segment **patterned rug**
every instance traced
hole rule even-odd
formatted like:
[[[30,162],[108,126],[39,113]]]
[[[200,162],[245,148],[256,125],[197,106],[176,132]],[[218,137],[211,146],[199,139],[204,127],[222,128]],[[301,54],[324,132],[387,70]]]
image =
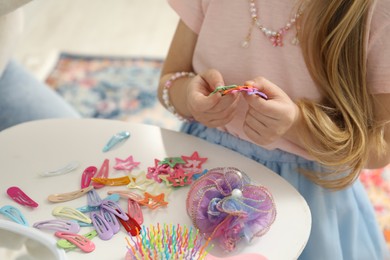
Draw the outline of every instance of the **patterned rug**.
[[[47,78],[46,83],[52,87],[81,113],[83,117],[115,119],[155,125],[169,129],[178,130],[181,122],[165,110],[157,100],[156,91],[163,60],[157,59],[134,57],[105,57],[87,56],[64,53],[61,54],[55,67]],[[390,166],[383,169],[372,171],[364,170],[360,178],[366,189],[375,208],[378,221],[381,227],[390,247]]]
[[[135,57],[104,57],[88,56],[65,53],[61,53],[54,68],[47,78],[46,83],[52,87],[72,105],[76,108],[83,117],[90,118],[98,118],[113,119],[136,122],[154,125],[175,130],[179,129],[180,125],[180,121],[163,108],[161,104],[157,101],[157,90],[158,80],[163,60],[158,59]]]

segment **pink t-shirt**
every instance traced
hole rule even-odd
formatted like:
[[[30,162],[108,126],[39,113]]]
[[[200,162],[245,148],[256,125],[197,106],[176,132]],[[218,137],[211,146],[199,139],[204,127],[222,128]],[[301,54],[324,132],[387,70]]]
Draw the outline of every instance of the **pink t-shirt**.
[[[284,47],[274,47],[268,38],[257,28],[253,28],[249,48],[242,48],[241,44],[247,35],[251,22],[248,0],[167,0],[180,17],[198,36],[193,59],[193,65],[195,72],[200,72],[210,68],[214,68],[220,71],[224,77],[226,85],[239,84],[259,76],[266,78],[280,87],[294,100],[302,97],[310,99],[319,100],[321,96],[306,67],[300,47],[291,43],[295,35],[295,27],[288,31],[284,38]],[[370,66],[368,74],[369,83],[372,93],[390,93],[390,0],[378,0],[369,20],[370,31],[369,44],[368,65]],[[256,1],[259,19],[262,25],[275,31],[284,26],[295,14],[296,10],[294,1],[289,0],[271,1]],[[243,121],[247,108],[246,102],[241,98],[237,116],[225,127],[219,129],[245,140],[251,141],[243,131]],[[270,149],[278,148],[311,159],[306,151],[285,139],[279,140],[263,148]]]

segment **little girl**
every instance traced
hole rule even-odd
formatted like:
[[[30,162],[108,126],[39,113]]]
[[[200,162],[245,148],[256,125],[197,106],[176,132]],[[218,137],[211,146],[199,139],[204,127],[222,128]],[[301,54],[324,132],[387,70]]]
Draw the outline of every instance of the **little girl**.
[[[181,18],[175,34],[161,74],[159,93],[161,104],[185,121],[182,131],[236,151],[266,166],[284,178],[304,196],[311,210],[313,222],[309,240],[299,259],[389,259],[389,253],[378,227],[372,206],[358,178],[361,168],[380,168],[390,163],[390,93],[390,2],[386,0],[361,0],[295,1],[237,0],[232,1],[216,0],[168,0],[171,5]],[[243,93],[221,94],[211,94],[217,87],[232,84],[252,86],[265,94],[267,98]]]

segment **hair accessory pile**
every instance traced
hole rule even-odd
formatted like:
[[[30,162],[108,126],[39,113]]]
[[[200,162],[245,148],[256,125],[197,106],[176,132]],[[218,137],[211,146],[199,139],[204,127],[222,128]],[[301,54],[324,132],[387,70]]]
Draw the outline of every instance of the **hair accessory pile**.
[[[188,194],[186,202],[187,211],[192,220],[195,227],[207,238],[219,240],[223,248],[228,251],[234,250],[238,241],[243,238],[250,242],[254,237],[258,237],[263,235],[268,231],[276,216],[276,210],[272,196],[265,187],[251,184],[251,180],[246,174],[235,168],[231,167],[221,167],[212,169],[206,174],[193,183]]]

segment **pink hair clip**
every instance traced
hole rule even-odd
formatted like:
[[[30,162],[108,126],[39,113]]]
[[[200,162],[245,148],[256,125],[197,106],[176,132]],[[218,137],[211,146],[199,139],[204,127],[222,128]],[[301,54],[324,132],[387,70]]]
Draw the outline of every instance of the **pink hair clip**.
[[[38,203],[37,203],[24,193],[19,187],[14,186],[7,189],[7,193],[12,200],[13,198],[13,200],[21,205],[35,208],[38,207]]]
[[[123,198],[131,199],[137,202],[141,201],[143,198],[142,196],[136,193],[129,190],[111,190],[107,192],[107,193],[111,195],[116,194]]]
[[[141,223],[142,225],[144,220],[142,211],[140,206],[139,203],[131,199],[128,199],[128,215],[137,221],[137,223],[141,225]]]
[[[76,233],[80,231],[80,226],[77,222],[68,220],[56,219],[52,219],[54,220],[48,220],[36,222],[33,225],[34,228],[45,230],[50,230],[68,232]]]
[[[109,160],[107,159],[105,159],[100,168],[98,172],[94,177],[97,178],[108,178],[109,170]],[[104,187],[105,185],[95,182],[94,183],[93,181],[92,186],[97,189]]]
[[[111,227],[111,226],[101,214],[97,212],[92,212],[91,215],[91,217],[93,225],[97,232],[99,237],[103,240],[107,240],[111,239],[114,234],[114,232]]]
[[[67,240],[79,248],[83,251],[87,253],[89,253],[95,250],[95,244],[90,240],[85,237],[74,233],[68,232],[59,232],[59,231],[55,233],[55,236],[62,238]]]
[[[57,242],[57,246],[64,249],[68,250],[68,251],[76,248],[78,247],[74,244],[65,239],[59,239]],[[85,234],[83,234],[83,238],[84,237],[88,239],[91,240],[98,235],[96,230],[93,230]]]
[[[48,196],[48,200],[51,202],[57,203],[58,202],[63,202],[73,200],[82,196],[94,188],[91,186],[89,186],[89,187],[75,191],[67,193],[59,194],[53,194]]]
[[[85,188],[89,186],[91,182],[92,177],[97,173],[97,167],[93,166],[89,166],[83,171],[81,181],[81,188]]]
[[[123,160],[119,158],[115,158],[116,164],[114,167],[114,169],[119,170],[131,171],[140,164],[140,162],[136,162],[133,160],[133,156],[129,156],[129,157]]]

